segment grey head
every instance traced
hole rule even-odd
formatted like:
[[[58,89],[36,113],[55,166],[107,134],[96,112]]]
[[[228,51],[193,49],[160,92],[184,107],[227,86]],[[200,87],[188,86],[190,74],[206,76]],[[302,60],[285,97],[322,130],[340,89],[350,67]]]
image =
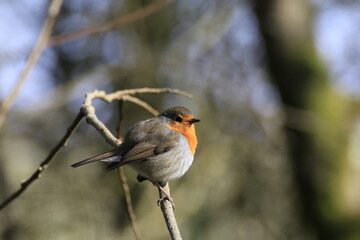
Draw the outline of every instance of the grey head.
[[[200,122],[200,120],[195,118],[191,112],[191,111],[184,107],[180,106],[176,106],[171,108],[170,108],[162,112],[160,115],[177,122],[181,123],[185,121],[191,123],[191,124],[193,123]]]

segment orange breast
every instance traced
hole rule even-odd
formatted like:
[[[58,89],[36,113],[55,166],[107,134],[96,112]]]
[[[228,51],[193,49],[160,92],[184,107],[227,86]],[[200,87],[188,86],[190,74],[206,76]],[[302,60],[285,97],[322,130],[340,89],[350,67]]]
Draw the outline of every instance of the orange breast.
[[[197,140],[195,132],[195,128],[193,124],[185,123],[180,123],[174,122],[176,123],[171,123],[169,126],[170,129],[178,132],[184,135],[186,138],[190,148],[190,150],[194,155],[197,145]]]

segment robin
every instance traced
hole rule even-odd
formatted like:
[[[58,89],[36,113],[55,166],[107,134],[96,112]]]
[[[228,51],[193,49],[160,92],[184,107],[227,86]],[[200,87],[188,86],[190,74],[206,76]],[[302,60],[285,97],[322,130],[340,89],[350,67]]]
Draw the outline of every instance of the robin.
[[[158,201],[169,200],[174,208],[174,201],[170,196],[163,188],[167,182],[178,179],[186,173],[193,161],[195,152],[197,145],[197,140],[194,123],[199,122],[187,108],[178,106],[167,109],[158,116],[146,120],[140,121],[133,125],[127,132],[121,145],[114,149],[104,153],[73,164],[73,168],[97,161],[110,162],[106,169],[111,170],[127,164],[137,172],[137,180],[141,182],[148,179],[164,193],[165,197]]]

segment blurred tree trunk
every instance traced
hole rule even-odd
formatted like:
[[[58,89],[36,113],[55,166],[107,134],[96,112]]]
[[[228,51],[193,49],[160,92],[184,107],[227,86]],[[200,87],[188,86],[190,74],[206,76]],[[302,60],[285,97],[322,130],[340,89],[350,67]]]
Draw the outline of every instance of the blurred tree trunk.
[[[273,0],[263,1],[257,0],[254,5],[254,9],[265,48],[265,65],[267,66],[269,75],[278,91],[282,102],[285,107],[285,120],[289,151],[289,158],[292,162],[296,186],[298,188],[301,206],[305,223],[318,239],[360,239],[359,230],[359,217],[351,216],[343,210],[339,200],[341,196],[340,182],[347,160],[347,153],[350,133],[354,125],[356,113],[354,104],[340,96],[331,89],[324,66],[316,52],[313,42],[312,11],[309,1],[293,0]]]

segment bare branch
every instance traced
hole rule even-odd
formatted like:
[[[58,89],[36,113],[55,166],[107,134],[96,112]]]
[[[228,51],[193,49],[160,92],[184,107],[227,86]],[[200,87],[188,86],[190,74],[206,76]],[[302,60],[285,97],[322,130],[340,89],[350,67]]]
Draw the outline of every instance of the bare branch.
[[[136,89],[120,90],[115,92],[107,95],[106,98],[104,98],[105,101],[112,102],[110,101],[121,99],[122,96],[127,95],[133,95],[147,93],[152,93],[156,94],[165,93],[171,93],[184,96],[190,99],[192,99],[192,95],[183,91],[177,89],[165,88],[140,88]]]
[[[123,133],[122,123],[124,118],[123,109],[124,102],[121,98],[118,102],[118,116],[119,120],[118,118],[117,133],[118,139],[122,139],[122,131]]]
[[[136,104],[142,107],[150,113],[155,116],[159,114],[159,112],[147,103],[143,101],[138,98],[126,95],[122,97],[123,100],[131,102]]]
[[[53,28],[55,22],[58,15],[63,2],[63,0],[52,0],[49,6],[47,19],[46,19],[42,30],[37,41],[28,58],[24,68],[18,78],[16,83],[14,87],[6,99],[2,103],[0,106],[0,129],[1,129],[6,119],[7,114],[9,110],[13,104],[30,72],[37,62],[47,44],[48,40]]]
[[[95,98],[99,98],[100,98],[100,100],[103,93],[105,97],[105,92],[95,90],[94,92],[87,94],[84,102],[82,106],[82,111],[86,117],[86,119],[87,123],[92,125],[105,139],[108,143],[114,147],[116,147],[121,144],[121,140],[120,142],[111,132],[97,117],[95,113],[95,109],[92,105],[91,100]],[[96,94],[98,93],[101,94],[97,97]]]
[[[175,0],[160,0],[152,3],[143,8],[138,9],[131,13],[126,15],[104,23],[97,25],[88,27],[68,33],[56,36],[50,39],[49,46],[54,46],[58,45],[85,37],[98,34],[123,27],[149,16],[153,14]]]
[[[120,180],[122,189],[124,193],[124,195],[127,211],[129,218],[131,227],[133,231],[135,238],[135,239],[140,240],[142,239],[141,234],[136,221],[136,217],[132,202],[131,194],[130,193],[130,189],[127,183],[127,178],[125,174],[124,167],[119,167],[118,169],[118,173]]]
[[[73,122],[67,130],[67,131],[63,137],[55,147],[51,150],[46,158],[40,164],[37,170],[26,180],[22,182],[20,188],[3,201],[0,205],[0,211],[4,208],[23,193],[27,188],[30,184],[32,184],[35,180],[39,178],[41,173],[45,170],[50,162],[58,151],[59,151],[61,147],[65,146],[67,141],[78,125],[84,116],[83,112],[79,111],[78,115],[76,117]]]
[[[170,201],[160,201],[160,207],[162,211],[165,221],[166,224],[172,240],[180,240],[182,239],[178,225],[174,214],[173,207]],[[170,196],[170,190],[169,185],[167,182],[164,188],[164,189]],[[159,188],[159,195],[160,199],[164,199],[165,195]]]

